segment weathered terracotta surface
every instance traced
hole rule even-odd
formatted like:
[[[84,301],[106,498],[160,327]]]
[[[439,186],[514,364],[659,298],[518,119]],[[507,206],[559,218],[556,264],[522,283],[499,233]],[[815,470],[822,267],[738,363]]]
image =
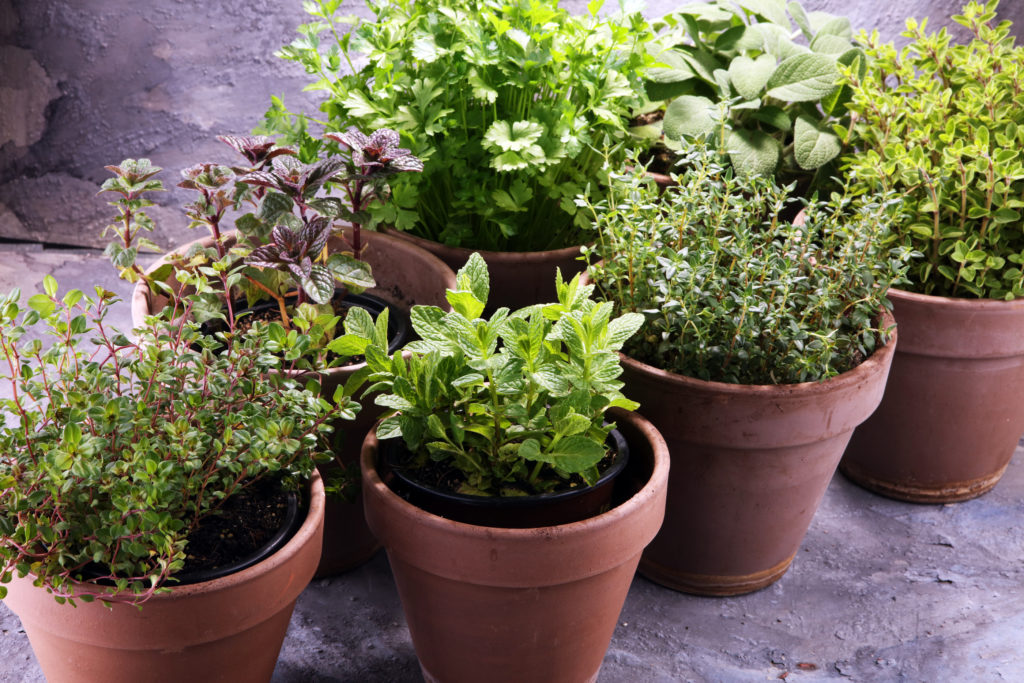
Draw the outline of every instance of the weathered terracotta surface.
[[[513,310],[537,303],[548,303],[557,301],[555,282],[556,269],[560,269],[564,278],[568,280],[585,268],[584,262],[580,260],[580,247],[576,246],[555,250],[532,252],[498,252],[452,247],[397,231],[387,231],[392,235],[421,247],[437,256],[456,272],[473,252],[478,251],[488,265],[491,287],[488,305],[488,312],[504,306]]]
[[[371,433],[365,441],[362,456],[364,492],[368,523],[386,548],[413,641],[426,680],[453,683],[551,682],[572,683],[595,680],[643,549],[662,523],[669,462],[663,439],[649,423],[638,416],[618,412],[614,418],[630,442],[631,462],[623,483],[630,482],[621,504],[591,519],[564,525],[526,529],[505,529],[462,524],[427,513],[396,496],[380,479],[375,468],[377,440]]]
[[[454,272],[437,257],[406,240],[398,239],[390,234],[363,230],[360,235],[364,248],[362,257],[371,267],[377,286],[365,291],[405,310],[416,304],[434,305],[447,308],[445,289],[455,287]],[[141,282],[134,290],[131,303],[132,307],[133,324],[139,325],[147,314],[166,305],[166,299],[152,295]],[[213,240],[208,236],[175,248],[175,253],[184,254],[194,245],[213,246]],[[329,252],[351,250],[347,243],[335,235],[328,243]],[[152,273],[166,263],[166,256],[153,263],[147,271]],[[225,245],[229,247],[234,244],[235,235],[234,231],[225,233]],[[343,231],[347,240],[350,236],[351,228]]]
[[[856,431],[839,468],[850,479],[870,490],[897,499],[915,502],[949,503],[976,497],[991,489],[1001,477],[1024,430],[1024,300],[1006,301],[955,299],[892,290],[890,294],[901,336],[885,395],[877,412]]]
[[[401,309],[408,310],[415,304],[434,305],[449,310],[445,292],[456,287],[455,273],[438,258],[413,244],[380,232],[362,231],[361,239],[364,246],[362,257],[371,267],[377,286],[366,291]],[[362,511],[361,493],[357,492],[356,498],[348,503],[331,496],[327,503],[322,561],[316,577],[330,576],[352,568],[370,559],[379,547],[365,523]],[[359,398],[362,409],[353,422],[340,422],[335,428],[343,431],[340,460],[347,466],[356,467],[363,438],[383,412],[383,408],[375,405],[372,397]],[[143,284],[138,284],[133,292],[132,307],[133,323],[138,326],[148,314],[166,305],[166,298],[153,296]],[[344,384],[364,363],[329,369],[319,375],[323,396],[333,396],[336,387]],[[185,254],[194,244],[214,245],[210,236],[176,248],[177,253]],[[350,249],[339,237],[332,237],[328,245],[330,251],[340,251]],[[167,261],[162,257],[149,268],[150,273],[159,268]],[[226,235],[226,246],[233,245],[235,237],[233,232]],[[347,240],[351,238],[351,228],[342,232]]]
[[[294,537],[272,557],[240,572],[219,579],[175,588],[168,594],[153,596],[141,609],[117,603],[110,610],[98,603],[78,603],[77,608],[57,604],[50,593],[33,586],[30,577],[12,579],[5,602],[19,617],[47,680],[62,683],[116,683],[204,681],[225,683],[270,681],[297,597],[311,580],[319,559],[322,540],[324,501],[323,484],[318,476],[312,481],[312,495],[307,518]]]
[[[857,368],[823,382],[786,385],[740,385],[703,381],[660,370],[623,356],[625,395],[642,403],[639,411],[663,433],[671,454],[672,462],[665,524],[642,558],[639,572],[660,584],[686,592],[705,595],[731,595],[749,592],[768,585],[784,575],[801,543],[854,428],[873,412],[881,399],[895,344],[895,337]]]

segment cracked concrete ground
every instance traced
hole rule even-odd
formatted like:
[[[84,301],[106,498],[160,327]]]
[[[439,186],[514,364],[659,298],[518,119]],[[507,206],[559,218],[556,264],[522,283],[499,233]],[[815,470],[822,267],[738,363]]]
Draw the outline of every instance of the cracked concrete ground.
[[[869,494],[836,474],[791,570],[777,583],[752,595],[724,599],[687,596],[635,578],[598,680],[602,683],[693,681],[748,682],[770,680],[801,681],[1024,681],[1024,456],[1020,447],[1000,484],[984,497],[956,505],[926,506],[901,503]],[[365,565],[336,578],[314,581],[299,599],[273,680],[277,683],[323,682],[396,683],[422,681],[384,552]],[[43,274],[54,273],[63,288],[99,284],[127,296],[127,289],[97,250],[47,250],[37,246],[0,244],[0,292],[19,285],[25,296],[38,290]],[[44,680],[16,616],[0,605],[0,681],[29,683]],[[114,321],[127,327],[129,315],[127,304],[119,305]]]

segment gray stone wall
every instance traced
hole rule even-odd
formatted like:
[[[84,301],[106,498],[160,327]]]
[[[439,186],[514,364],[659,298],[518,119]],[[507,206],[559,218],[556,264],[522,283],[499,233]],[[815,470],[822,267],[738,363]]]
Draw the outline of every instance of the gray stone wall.
[[[95,189],[108,175],[102,166],[145,155],[167,170],[163,179],[170,185],[180,169],[198,161],[230,161],[233,153],[212,138],[219,133],[248,131],[259,122],[272,94],[281,94],[292,107],[315,111],[315,102],[300,92],[307,79],[298,66],[273,57],[274,50],[293,39],[295,27],[306,20],[300,0],[145,0],[0,0],[0,238],[78,245],[101,245],[99,233],[111,212]],[[804,0],[807,8],[850,13],[856,26],[878,26],[887,39],[901,31],[904,16],[933,16],[932,25],[949,24],[944,18],[959,8],[960,0],[860,0]],[[168,245],[198,236],[188,231],[178,208],[188,194],[173,190],[153,212],[162,227],[156,241]],[[1024,25],[1024,2],[1004,0],[1003,15]],[[652,0],[646,12],[654,17],[681,3],[671,0]],[[347,12],[365,12],[361,0],[345,0]],[[571,0],[565,5],[581,11],[586,0]]]

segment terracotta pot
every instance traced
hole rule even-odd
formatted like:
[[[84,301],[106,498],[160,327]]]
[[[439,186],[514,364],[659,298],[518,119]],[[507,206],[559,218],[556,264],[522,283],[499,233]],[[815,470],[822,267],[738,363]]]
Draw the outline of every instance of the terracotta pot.
[[[141,609],[120,603],[109,609],[98,603],[78,603],[77,608],[57,604],[51,594],[33,585],[30,577],[12,579],[5,602],[19,617],[47,680],[62,683],[115,683],[203,681],[247,682],[270,681],[297,598],[313,576],[319,558],[322,541],[324,494],[321,479],[316,475],[311,486],[312,495],[306,520],[288,543],[268,559],[232,575],[210,581],[172,588],[170,593],[152,597]]]
[[[383,233],[363,230],[361,234],[364,260],[370,264],[377,286],[366,291],[403,310],[409,310],[414,304],[433,305],[449,310],[445,291],[456,288],[455,273],[437,257],[411,243]],[[326,543],[317,577],[330,576],[355,567],[370,559],[379,547],[365,523],[360,493],[351,503],[331,497],[327,504],[324,538]],[[343,433],[339,458],[342,465],[356,467],[363,438],[383,412],[383,408],[375,405],[372,396],[359,400],[363,408],[354,421],[340,423],[336,426]],[[154,296],[141,282],[133,291],[132,306],[133,324],[140,325],[146,316],[166,305],[166,298]],[[337,386],[345,383],[352,374],[365,366],[361,363],[343,367],[332,368],[319,375],[323,396],[332,396]],[[194,245],[213,246],[212,237],[206,237],[178,247],[174,251],[183,255]],[[338,237],[332,237],[328,245],[329,251],[343,250],[347,247]],[[166,256],[153,263],[148,272],[154,272],[168,261]],[[235,232],[225,235],[227,246],[234,244]],[[344,230],[346,239],[351,235],[351,228]]]
[[[491,289],[487,311],[492,311],[503,306],[514,310],[537,303],[548,303],[557,301],[555,282],[556,269],[560,269],[566,281],[585,269],[585,264],[580,259],[580,246],[575,246],[555,250],[532,252],[498,252],[477,250],[459,247],[452,247],[390,229],[387,233],[416,245],[434,254],[455,271],[462,267],[473,252],[478,251],[487,263],[490,277]]]
[[[896,337],[853,370],[824,381],[785,385],[739,385],[693,379],[623,357],[625,394],[641,403],[640,411],[664,434],[672,460],[666,518],[661,531],[645,552],[639,568],[642,575],[670,588],[700,595],[736,595],[760,589],[781,578],[794,558],[854,428],[874,411],[881,399],[896,342]]]
[[[629,442],[631,456],[624,482],[623,502],[602,515],[571,524],[525,529],[504,529],[470,525],[437,517],[406,502],[384,485],[376,472],[377,438],[368,434],[362,453],[364,495],[368,522],[385,546],[424,677],[428,681],[490,683],[529,681],[567,683],[595,681],[644,546],[652,539],[662,521],[669,466],[664,441],[650,423],[635,415],[618,412],[613,416]]]
[[[1004,301],[956,299],[896,291],[890,291],[901,339],[879,411],[856,430],[839,470],[865,488],[890,497],[911,502],[944,503],[966,500],[987,492],[999,481],[1011,458],[1024,429],[1024,300]]]

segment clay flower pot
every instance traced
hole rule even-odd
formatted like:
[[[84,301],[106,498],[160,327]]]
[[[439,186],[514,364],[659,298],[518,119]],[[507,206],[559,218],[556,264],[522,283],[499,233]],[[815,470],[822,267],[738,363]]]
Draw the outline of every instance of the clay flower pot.
[[[319,476],[313,476],[309,509],[305,521],[293,537],[271,557],[237,573],[210,581],[172,588],[170,593],[155,595],[140,608],[116,603],[110,609],[96,602],[60,606],[46,590],[33,586],[31,576],[12,579],[5,602],[19,617],[46,678],[59,683],[117,683],[203,681],[270,681],[296,600],[311,579],[319,560],[323,526],[324,490]]]
[[[895,336],[856,368],[826,381],[784,385],[743,385],[704,381],[661,370],[623,356],[625,394],[641,404],[640,410],[664,435],[672,460],[665,524],[643,555],[639,572],[652,580],[673,589],[701,595],[736,595],[760,589],[779,579],[790,566],[854,429],[873,412],[880,402],[896,344]]]
[[[622,502],[609,511],[586,520],[562,525],[522,529],[483,527],[452,521],[426,512],[401,499],[382,482],[376,470],[378,441],[372,432],[366,438],[362,454],[364,496],[368,523],[386,548],[413,641],[426,680],[450,683],[488,681],[574,683],[595,680],[643,549],[662,523],[669,464],[664,441],[650,423],[634,414],[618,412],[613,416],[630,444],[630,463],[623,478]]]
[[[371,267],[377,286],[365,291],[406,312],[415,304],[433,305],[450,310],[445,295],[446,289],[456,289],[455,273],[437,257],[411,243],[383,233],[364,230],[360,234],[363,245],[362,257]],[[380,546],[366,525],[363,515],[361,498],[359,494],[352,502],[345,502],[332,496],[327,503],[324,534],[325,544],[317,577],[331,576],[355,567],[370,559]],[[340,423],[343,434],[339,457],[346,466],[356,466],[363,439],[384,410],[369,397],[360,401],[362,408],[354,421]],[[132,299],[133,324],[140,325],[146,316],[166,305],[168,300],[153,295],[141,282],[135,288]],[[328,369],[319,373],[323,396],[332,396],[337,386],[344,384],[350,376],[366,364],[358,364]],[[174,252],[185,254],[195,244],[213,247],[213,237],[206,237],[175,248]],[[332,252],[346,247],[338,237],[332,237],[327,246]],[[153,272],[167,262],[166,256],[153,263],[147,272]],[[234,243],[234,233],[226,233],[225,240],[229,246]],[[345,238],[351,237],[351,228],[344,229]]]
[[[528,252],[496,252],[449,246],[390,229],[387,234],[416,245],[430,252],[439,258],[453,270],[458,270],[463,266],[471,253],[479,252],[487,264],[491,282],[491,289],[487,311],[492,311],[503,306],[514,310],[537,303],[548,303],[556,301],[555,278],[556,269],[561,269],[563,278],[567,281],[585,269],[585,263],[578,259],[581,255],[579,245],[555,250]]]
[[[882,402],[877,412],[856,430],[839,470],[864,488],[899,500],[928,503],[946,503],[970,499],[989,491],[999,480],[1007,466],[1024,428],[1024,300],[1004,301],[945,298],[894,290],[889,293],[900,332],[900,341]]]

